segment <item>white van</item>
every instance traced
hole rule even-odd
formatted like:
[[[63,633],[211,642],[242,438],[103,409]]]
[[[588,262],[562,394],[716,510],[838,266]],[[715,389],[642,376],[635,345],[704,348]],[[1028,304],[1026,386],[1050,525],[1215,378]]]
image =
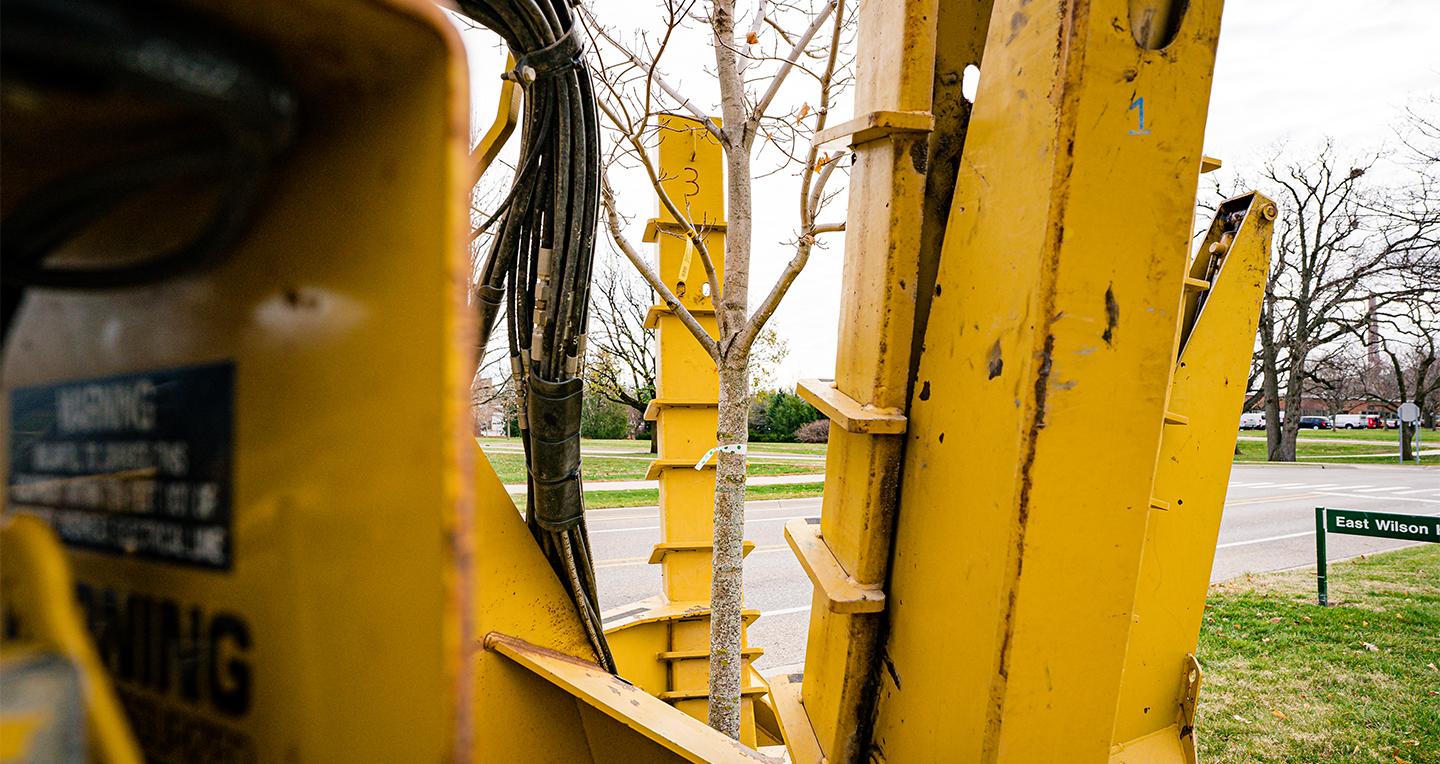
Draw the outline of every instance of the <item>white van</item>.
[[[1333,429],[1367,429],[1379,427],[1379,416],[1374,414],[1338,414],[1333,419]]]
[[[1252,429],[1263,429],[1267,426],[1264,412],[1252,412],[1250,413],[1242,413],[1239,427],[1241,430]]]

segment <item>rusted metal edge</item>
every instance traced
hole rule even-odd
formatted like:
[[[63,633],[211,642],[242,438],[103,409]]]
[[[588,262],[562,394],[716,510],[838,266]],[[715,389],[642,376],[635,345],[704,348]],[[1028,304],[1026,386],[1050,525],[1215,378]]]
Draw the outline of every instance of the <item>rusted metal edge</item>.
[[[929,112],[901,111],[876,111],[821,131],[816,137],[816,146],[845,137],[850,137],[850,146],[854,146],[898,133],[928,133],[933,131],[935,123],[934,115]]]
[[[786,539],[815,587],[826,595],[828,611],[843,614],[882,612],[885,606],[885,594],[878,585],[867,585],[857,582],[847,574],[819,534],[819,525],[809,523],[803,518],[787,521],[784,530]]]
[[[485,649],[501,654],[587,704],[670,751],[695,764],[753,764],[757,762],[772,764],[776,761],[746,747],[624,680],[608,673],[597,665],[528,643],[523,640],[492,631],[484,639]]]
[[[886,435],[905,434],[907,419],[899,408],[885,408],[862,404],[837,389],[834,384],[817,379],[802,379],[797,382],[797,393],[827,416],[832,422],[848,432],[859,434]]]

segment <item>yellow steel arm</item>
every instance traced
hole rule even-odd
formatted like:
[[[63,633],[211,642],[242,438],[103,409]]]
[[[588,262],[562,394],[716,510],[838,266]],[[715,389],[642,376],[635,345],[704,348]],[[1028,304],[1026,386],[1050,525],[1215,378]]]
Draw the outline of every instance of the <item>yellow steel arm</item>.
[[[472,184],[478,182],[505,144],[518,122],[523,101],[523,91],[513,80],[504,80],[498,100],[496,118],[489,129],[471,153],[471,160],[474,165]],[[511,70],[515,65],[514,55],[507,55],[506,68]]]
[[[1127,648],[1122,691],[1115,721],[1113,763],[1195,761],[1192,686],[1188,681],[1197,641],[1233,455],[1234,430],[1244,399],[1249,359],[1268,267],[1269,245],[1276,208],[1269,200],[1254,192],[1222,203],[1208,234],[1194,258],[1181,301],[1182,321],[1176,338],[1177,354],[1168,409],[1189,423],[1166,425],[1156,466],[1154,496],[1169,506],[1167,510],[1151,509],[1134,606],[1135,616]],[[1193,283],[1208,283],[1207,289],[1190,288]]]
[[[962,154],[950,219],[910,409],[893,566],[887,595],[889,620],[870,746],[888,761],[919,761],[943,751],[956,760],[986,762],[1101,762],[1109,755],[1174,350],[1177,302],[1185,275],[1186,247],[1220,13],[1216,0],[1192,1],[1160,51],[1132,31],[1132,5],[1121,0],[1038,3],[1008,0],[994,3],[980,84]]]

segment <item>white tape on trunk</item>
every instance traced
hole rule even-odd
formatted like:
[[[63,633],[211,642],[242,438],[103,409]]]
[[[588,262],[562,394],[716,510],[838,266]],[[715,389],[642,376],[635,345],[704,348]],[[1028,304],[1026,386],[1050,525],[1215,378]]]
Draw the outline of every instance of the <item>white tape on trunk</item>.
[[[725,452],[745,455],[747,452],[747,444],[735,444],[731,445],[718,446],[707,451],[696,464],[694,469],[698,470],[702,469],[717,452]]]

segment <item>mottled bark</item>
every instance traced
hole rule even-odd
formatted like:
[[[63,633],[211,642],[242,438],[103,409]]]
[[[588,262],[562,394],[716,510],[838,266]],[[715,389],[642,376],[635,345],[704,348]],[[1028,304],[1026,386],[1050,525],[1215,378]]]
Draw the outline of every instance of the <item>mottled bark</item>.
[[[714,510],[714,541],[711,601],[712,613],[709,694],[709,725],[734,739],[740,735],[742,674],[743,535],[745,498],[745,455],[720,452],[718,456]],[[727,358],[720,368],[717,443],[721,445],[742,444],[748,440],[748,373],[745,356]]]

